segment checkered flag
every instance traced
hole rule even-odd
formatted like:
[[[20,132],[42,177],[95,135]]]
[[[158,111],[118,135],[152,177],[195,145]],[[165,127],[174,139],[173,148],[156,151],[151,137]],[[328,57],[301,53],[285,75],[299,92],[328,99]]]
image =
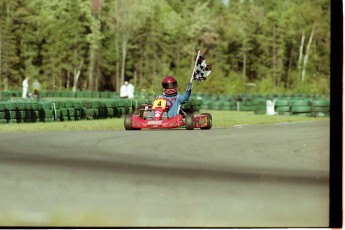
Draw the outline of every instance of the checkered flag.
[[[204,57],[200,56],[198,56],[198,57],[193,74],[192,79],[198,81],[202,81],[206,80],[207,76],[211,73],[211,69],[212,65],[206,64],[205,59]]]

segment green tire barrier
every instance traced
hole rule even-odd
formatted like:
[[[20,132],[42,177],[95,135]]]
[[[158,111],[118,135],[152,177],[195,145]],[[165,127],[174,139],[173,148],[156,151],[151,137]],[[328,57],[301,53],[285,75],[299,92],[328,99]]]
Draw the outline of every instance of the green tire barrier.
[[[252,106],[266,106],[266,99],[258,98],[259,99],[254,99],[252,102]]]
[[[6,102],[0,101],[0,111],[4,111],[5,110]]]
[[[291,107],[307,106],[310,106],[311,105],[309,101],[310,100],[292,100],[291,103]]]
[[[240,106],[240,111],[253,111],[253,108],[250,106]]]
[[[266,111],[266,105],[254,105],[256,106],[252,106],[252,109],[255,111]]]
[[[302,112],[299,112],[301,113],[294,113],[291,115],[297,116],[310,117],[314,117],[314,114],[309,112],[304,112],[306,113]]]
[[[233,104],[232,102],[228,101],[223,101],[223,103],[221,107],[221,110],[229,110],[227,111],[232,110]]]
[[[290,101],[288,100],[278,100],[275,102],[275,106],[279,107],[284,106],[290,106]]]
[[[330,106],[330,102],[327,100],[311,100],[310,102],[312,106],[317,107],[328,107]]]
[[[86,110],[86,119],[93,119],[98,118],[96,116],[95,109],[89,108],[87,109]]]
[[[21,122],[17,122],[17,119],[9,119],[8,122],[10,124],[19,123]]]
[[[278,115],[283,115],[288,116],[292,115],[292,112],[278,112]]]
[[[316,100],[314,99],[310,101],[313,107],[314,116],[317,117],[329,117],[330,115],[329,111],[330,109],[330,101],[325,99]]]
[[[328,106],[324,107],[322,107],[316,106],[318,107],[313,107],[313,111],[316,112],[329,112],[329,107]]]
[[[291,111],[294,113],[309,113],[313,112],[313,107],[311,106],[293,106],[292,108],[291,106]]]
[[[210,100],[205,100],[202,102],[201,109],[207,110],[208,108],[209,110],[209,106],[211,102]]]
[[[275,111],[279,113],[280,112],[290,112],[291,111],[290,106],[277,106],[275,109]]]
[[[310,117],[314,116],[313,111],[313,106],[311,106],[310,100],[304,99],[300,99],[296,100],[292,100],[291,103],[291,109],[292,115],[299,116],[305,116]]]
[[[13,110],[16,109],[16,104],[12,102],[6,102],[5,107],[5,109],[9,110]]]
[[[329,117],[330,115],[330,113],[328,112],[315,112],[314,115],[316,117]]]
[[[10,123],[68,121],[73,121],[87,119],[95,119],[120,118],[124,115],[136,111],[142,103],[152,103],[153,95],[143,97],[142,95],[136,94],[137,98],[133,99],[121,99],[117,93],[111,92],[81,92],[77,93],[65,92],[42,92],[41,96],[53,97],[57,97],[51,100],[46,100],[42,99],[38,101],[33,99],[7,100],[0,101],[0,124]],[[266,114],[266,100],[275,100],[275,110],[278,115],[293,115],[302,116],[329,117],[330,100],[326,97],[321,95],[311,95],[303,94],[289,95],[271,94],[267,95],[247,94],[225,95],[214,95],[206,93],[194,93],[188,102],[180,107],[184,110],[196,112],[201,109],[205,110],[248,111],[252,111],[256,114]],[[13,95],[6,92],[0,92],[3,95]],[[19,97],[22,95],[19,90]]]

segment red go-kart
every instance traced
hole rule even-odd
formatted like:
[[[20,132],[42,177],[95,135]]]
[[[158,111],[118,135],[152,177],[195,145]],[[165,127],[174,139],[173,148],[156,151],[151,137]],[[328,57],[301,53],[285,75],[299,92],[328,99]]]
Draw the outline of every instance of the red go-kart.
[[[124,124],[124,128],[127,130],[139,130],[144,128],[153,129],[167,129],[176,128],[184,126],[188,130],[193,130],[194,128],[207,129],[211,129],[212,125],[212,116],[208,113],[201,113],[200,115],[188,114],[180,109],[179,115],[169,118],[168,119],[167,112],[170,109],[167,105],[167,100],[163,97],[158,97],[153,101],[152,105],[145,104],[141,104],[139,110],[139,114],[131,114],[125,115]]]

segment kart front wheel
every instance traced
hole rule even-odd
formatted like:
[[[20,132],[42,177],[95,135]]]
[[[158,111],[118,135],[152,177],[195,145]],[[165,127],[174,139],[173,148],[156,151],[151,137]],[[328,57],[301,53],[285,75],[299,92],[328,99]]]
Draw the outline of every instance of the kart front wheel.
[[[193,130],[194,128],[194,116],[190,114],[187,114],[185,118],[185,126],[187,130]]]
[[[131,120],[133,115],[129,114],[127,114],[126,116],[125,114],[124,125],[125,130],[140,130],[140,128],[132,128],[131,124]]]
[[[125,130],[132,130],[131,123],[131,121],[132,115],[125,115],[124,122],[124,126]]]

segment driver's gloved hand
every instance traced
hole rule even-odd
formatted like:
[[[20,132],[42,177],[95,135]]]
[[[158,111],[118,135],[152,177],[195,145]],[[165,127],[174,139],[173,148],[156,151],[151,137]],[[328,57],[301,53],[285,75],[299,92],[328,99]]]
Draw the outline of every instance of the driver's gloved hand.
[[[193,86],[192,83],[188,83],[187,90],[191,90]]]

